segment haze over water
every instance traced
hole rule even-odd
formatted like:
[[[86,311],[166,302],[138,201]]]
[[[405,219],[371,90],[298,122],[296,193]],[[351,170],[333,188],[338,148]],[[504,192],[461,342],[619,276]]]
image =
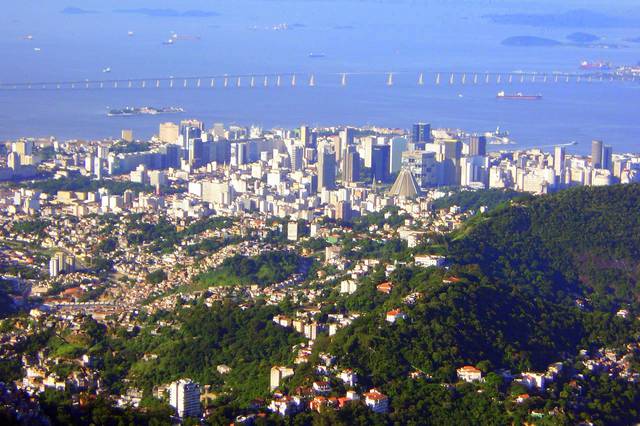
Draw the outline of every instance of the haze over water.
[[[455,127],[480,133],[500,127],[509,131],[520,147],[578,141],[577,151],[587,152],[590,139],[602,138],[617,151],[638,151],[640,90],[639,83],[528,85],[433,86],[433,80],[418,88],[416,82],[419,71],[443,70],[508,72],[513,71],[576,72],[581,60],[604,60],[620,65],[640,62],[640,44],[624,41],[640,36],[640,27],[534,27],[494,24],[482,15],[509,13],[556,13],[578,8],[619,16],[640,16],[640,7],[631,2],[617,2],[613,7],[602,2],[566,1],[559,10],[556,2],[476,1],[179,1],[46,1],[28,0],[13,4],[0,19],[0,49],[3,53],[0,82],[12,82],[165,77],[174,76],[292,72],[317,74],[317,86],[295,88],[155,90],[0,91],[0,139],[52,135],[61,139],[117,137],[121,128],[132,128],[141,139],[156,133],[159,122],[190,117],[229,124],[273,126],[368,124],[408,128],[413,121],[427,121],[438,127]],[[507,47],[500,44],[506,37],[524,35],[544,37],[566,42],[566,35],[579,31],[599,35],[604,42],[626,44],[625,49],[606,49],[569,46],[549,47]],[[127,106],[182,106],[187,112],[179,115],[107,118],[106,109]],[[217,12],[215,17],[160,17],[139,13],[115,13],[114,9],[169,8],[179,11]],[[410,71],[397,76],[393,87],[386,87],[383,74],[350,77],[348,87],[341,87],[334,72]],[[544,100],[536,102],[499,101],[494,97],[499,90],[543,94]],[[173,46],[163,45],[173,31],[181,37]],[[287,23],[290,30],[274,31],[272,26]],[[61,13],[67,7],[81,8],[80,13]],[[311,52],[325,54],[325,58],[308,58]],[[108,75],[101,72],[106,66],[113,70]],[[34,40],[23,40],[30,33]]]

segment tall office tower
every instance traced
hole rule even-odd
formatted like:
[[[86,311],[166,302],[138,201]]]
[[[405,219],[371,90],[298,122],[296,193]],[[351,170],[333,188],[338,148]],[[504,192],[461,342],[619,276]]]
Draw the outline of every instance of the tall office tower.
[[[161,142],[166,143],[177,143],[179,139],[180,132],[180,128],[177,124],[170,122],[166,122],[159,125],[159,138]]]
[[[402,137],[393,137],[390,142],[390,173],[392,174],[397,172],[401,169],[402,157],[403,152],[407,151],[408,146],[408,142],[406,138]]]
[[[170,404],[176,410],[178,417],[182,418],[189,417],[200,417],[201,413],[200,404],[200,386],[188,379],[182,379],[170,384],[169,388]]]
[[[336,219],[339,221],[350,222],[352,218],[352,212],[351,203],[347,201],[340,201],[335,205],[336,215]]]
[[[309,147],[313,146],[312,141],[312,134],[311,130],[309,126],[303,125],[305,126],[301,126],[300,131],[300,139],[304,147]]]
[[[318,193],[325,189],[331,190],[335,189],[336,171],[336,165],[335,154],[330,150],[324,147],[319,154],[319,158],[317,166],[318,174]]]
[[[346,150],[345,154],[343,170],[343,182],[347,183],[351,183],[359,181],[360,171],[360,157],[358,153],[355,149],[355,147],[351,146]]]
[[[13,170],[15,171],[20,169],[21,165],[20,155],[17,152],[13,151],[8,154],[7,162],[7,166]]]
[[[361,139],[362,147],[362,156],[364,163],[364,168],[371,168],[372,161],[372,149],[376,142],[374,136],[368,136]]]
[[[304,147],[299,145],[293,145],[290,149],[290,153],[291,171],[298,171],[302,170],[303,166]]]
[[[205,130],[204,123],[201,121],[194,119],[190,119],[186,120],[182,120],[180,123],[180,132],[182,133],[183,129],[189,127],[196,128],[200,130],[201,132]]]
[[[340,137],[342,141],[343,148],[346,146],[355,144],[354,143],[355,133],[355,129],[353,128],[347,127],[340,132]]]
[[[469,156],[486,156],[486,148],[487,140],[486,136],[473,135],[470,137],[469,148]]]
[[[186,127],[181,127],[180,134],[182,140],[182,144],[183,148],[188,149],[189,141],[196,139],[201,139],[202,135],[202,131],[200,128],[196,127],[184,126]]]
[[[33,156],[33,140],[20,140],[12,144],[12,151],[18,153],[23,164],[26,156]]]
[[[129,143],[133,142],[133,131],[130,129],[123,129],[121,132],[121,139],[125,142]]]
[[[593,140],[592,143],[592,155],[591,153],[592,167],[595,168],[602,168],[603,146],[603,142],[598,140]]]
[[[603,147],[602,162],[601,168],[606,169],[612,171],[613,167],[613,161],[612,154],[613,156],[613,151],[611,146],[606,145]]]
[[[421,188],[425,188],[437,185],[437,170],[436,157],[434,152],[420,151],[407,151],[402,154],[402,168],[410,171],[412,175],[418,183]]]
[[[413,125],[412,130],[411,137],[411,141],[414,143],[426,142],[430,142],[431,138],[431,125],[427,123],[418,123]]]
[[[86,157],[85,158],[85,169],[88,173],[93,174],[94,174],[95,168],[94,170],[95,162],[92,153],[88,153]]]
[[[226,137],[226,131],[223,123],[214,123],[212,131],[213,135],[218,139],[225,139]]]
[[[161,168],[179,168],[180,166],[182,149],[178,144],[170,143],[160,148],[160,152],[164,153],[164,160]]]
[[[202,165],[203,161],[203,141],[199,138],[190,138],[188,141],[188,156],[189,164],[194,166],[198,166]]]
[[[56,252],[51,258],[49,264],[49,272],[51,277],[55,277],[65,272],[75,272],[76,266],[75,257],[71,256],[67,256],[64,252]]]
[[[355,133],[355,129],[348,127],[339,132],[339,141],[336,141],[336,147],[335,145],[336,153],[336,160],[337,164],[342,165],[342,159],[344,152],[348,146],[353,145],[354,141]]]
[[[97,149],[97,156],[98,158],[106,160],[108,157],[109,151],[109,147],[104,145],[99,145]]]
[[[239,166],[248,163],[248,156],[249,152],[248,146],[246,142],[237,142],[239,143],[234,143],[230,145],[231,153],[230,157],[231,159],[231,164],[235,166]]]
[[[390,159],[390,149],[389,145],[375,145],[372,150],[372,176],[375,181],[385,182],[389,179]]]
[[[556,146],[554,149],[554,170],[556,176],[561,176],[565,167],[565,148],[561,146]]]
[[[442,164],[442,168],[443,174],[441,183],[445,185],[459,185],[460,181],[460,161],[462,150],[462,145],[460,141],[455,139],[439,140],[438,143],[441,148],[441,152],[439,160]]]

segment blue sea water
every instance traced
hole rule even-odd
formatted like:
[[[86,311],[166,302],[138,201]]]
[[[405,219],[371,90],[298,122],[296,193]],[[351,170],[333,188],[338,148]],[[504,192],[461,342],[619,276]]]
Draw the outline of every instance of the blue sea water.
[[[547,72],[576,72],[581,60],[606,60],[620,65],[640,62],[640,45],[624,41],[640,35],[640,28],[545,28],[493,24],[482,16],[493,13],[549,13],[583,8],[620,16],[640,16],[640,7],[633,1],[606,2],[569,0],[558,6],[552,1],[476,0],[375,1],[355,0],[253,0],[215,1],[87,0],[73,4],[68,0],[11,2],[0,17],[1,82],[20,82],[229,74],[299,73],[298,87],[264,88],[234,88],[198,89],[133,89],[17,91],[0,91],[0,140],[28,136],[55,136],[62,139],[116,137],[122,128],[132,128],[139,138],[151,137],[160,122],[188,117],[230,124],[273,126],[371,124],[406,128],[416,121],[430,121],[434,126],[453,127],[482,132],[500,127],[509,130],[520,146],[542,146],[576,140],[576,151],[587,152],[590,139],[598,138],[613,146],[615,151],[639,151],[640,121],[636,118],[640,95],[640,83],[540,84],[509,87],[505,84],[436,86],[429,78],[421,88],[416,84],[418,72],[439,70],[508,72],[517,70]],[[501,46],[501,40],[514,35],[529,35],[563,40],[575,30],[600,35],[606,43],[625,43],[626,49],[591,49],[572,46],[523,48]],[[185,114],[164,116],[106,117],[107,107],[144,106],[183,106]],[[113,10],[142,8],[216,12],[216,17],[161,17],[140,13],[118,13]],[[536,102],[500,101],[494,97],[499,90],[541,93],[545,99]],[[379,72],[350,76],[347,87],[341,87],[338,72]],[[384,71],[407,71],[394,76],[394,87],[386,87]],[[317,86],[310,89],[302,84],[310,73],[316,74]],[[174,31],[180,37],[172,46],[162,45]],[[272,27],[286,23],[290,29],[277,31]],[[61,13],[67,7],[82,8],[74,13]],[[326,54],[324,58],[309,58],[310,52]],[[106,66],[113,70],[109,75],[101,73]],[[34,40],[23,39],[29,33]]]

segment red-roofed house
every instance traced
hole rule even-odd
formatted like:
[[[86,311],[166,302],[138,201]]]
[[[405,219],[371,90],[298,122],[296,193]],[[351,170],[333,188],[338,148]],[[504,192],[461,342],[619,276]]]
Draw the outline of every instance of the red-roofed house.
[[[482,372],[478,369],[472,366],[465,366],[457,369],[457,375],[459,379],[467,382],[471,382],[478,381],[482,380]]]
[[[380,284],[376,287],[377,289],[377,291],[386,294],[390,294],[393,288],[393,284],[390,282],[385,282]]]
[[[377,413],[384,413],[388,412],[389,401],[388,397],[380,392],[375,388],[363,394],[365,404],[373,411]]]
[[[395,310],[388,311],[386,314],[386,321],[391,323],[395,323],[397,319],[406,319],[406,315],[399,309],[393,309]]]

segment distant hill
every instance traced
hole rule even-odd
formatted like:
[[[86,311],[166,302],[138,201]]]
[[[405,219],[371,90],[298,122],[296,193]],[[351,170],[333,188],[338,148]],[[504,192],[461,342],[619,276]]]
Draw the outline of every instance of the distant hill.
[[[581,32],[574,32],[576,33],[569,34],[566,38],[571,41],[577,43],[592,43],[600,40],[602,38],[598,36],[593,34],[592,34]]]
[[[514,36],[504,39],[501,43],[506,46],[529,47],[551,47],[563,45],[558,41],[551,39],[533,36]]]
[[[497,24],[542,27],[564,27],[587,28],[591,27],[596,28],[612,28],[635,27],[640,24],[640,19],[625,17],[612,16],[588,10],[573,10],[562,13],[538,14],[526,13],[500,14],[484,15],[485,18]]]

